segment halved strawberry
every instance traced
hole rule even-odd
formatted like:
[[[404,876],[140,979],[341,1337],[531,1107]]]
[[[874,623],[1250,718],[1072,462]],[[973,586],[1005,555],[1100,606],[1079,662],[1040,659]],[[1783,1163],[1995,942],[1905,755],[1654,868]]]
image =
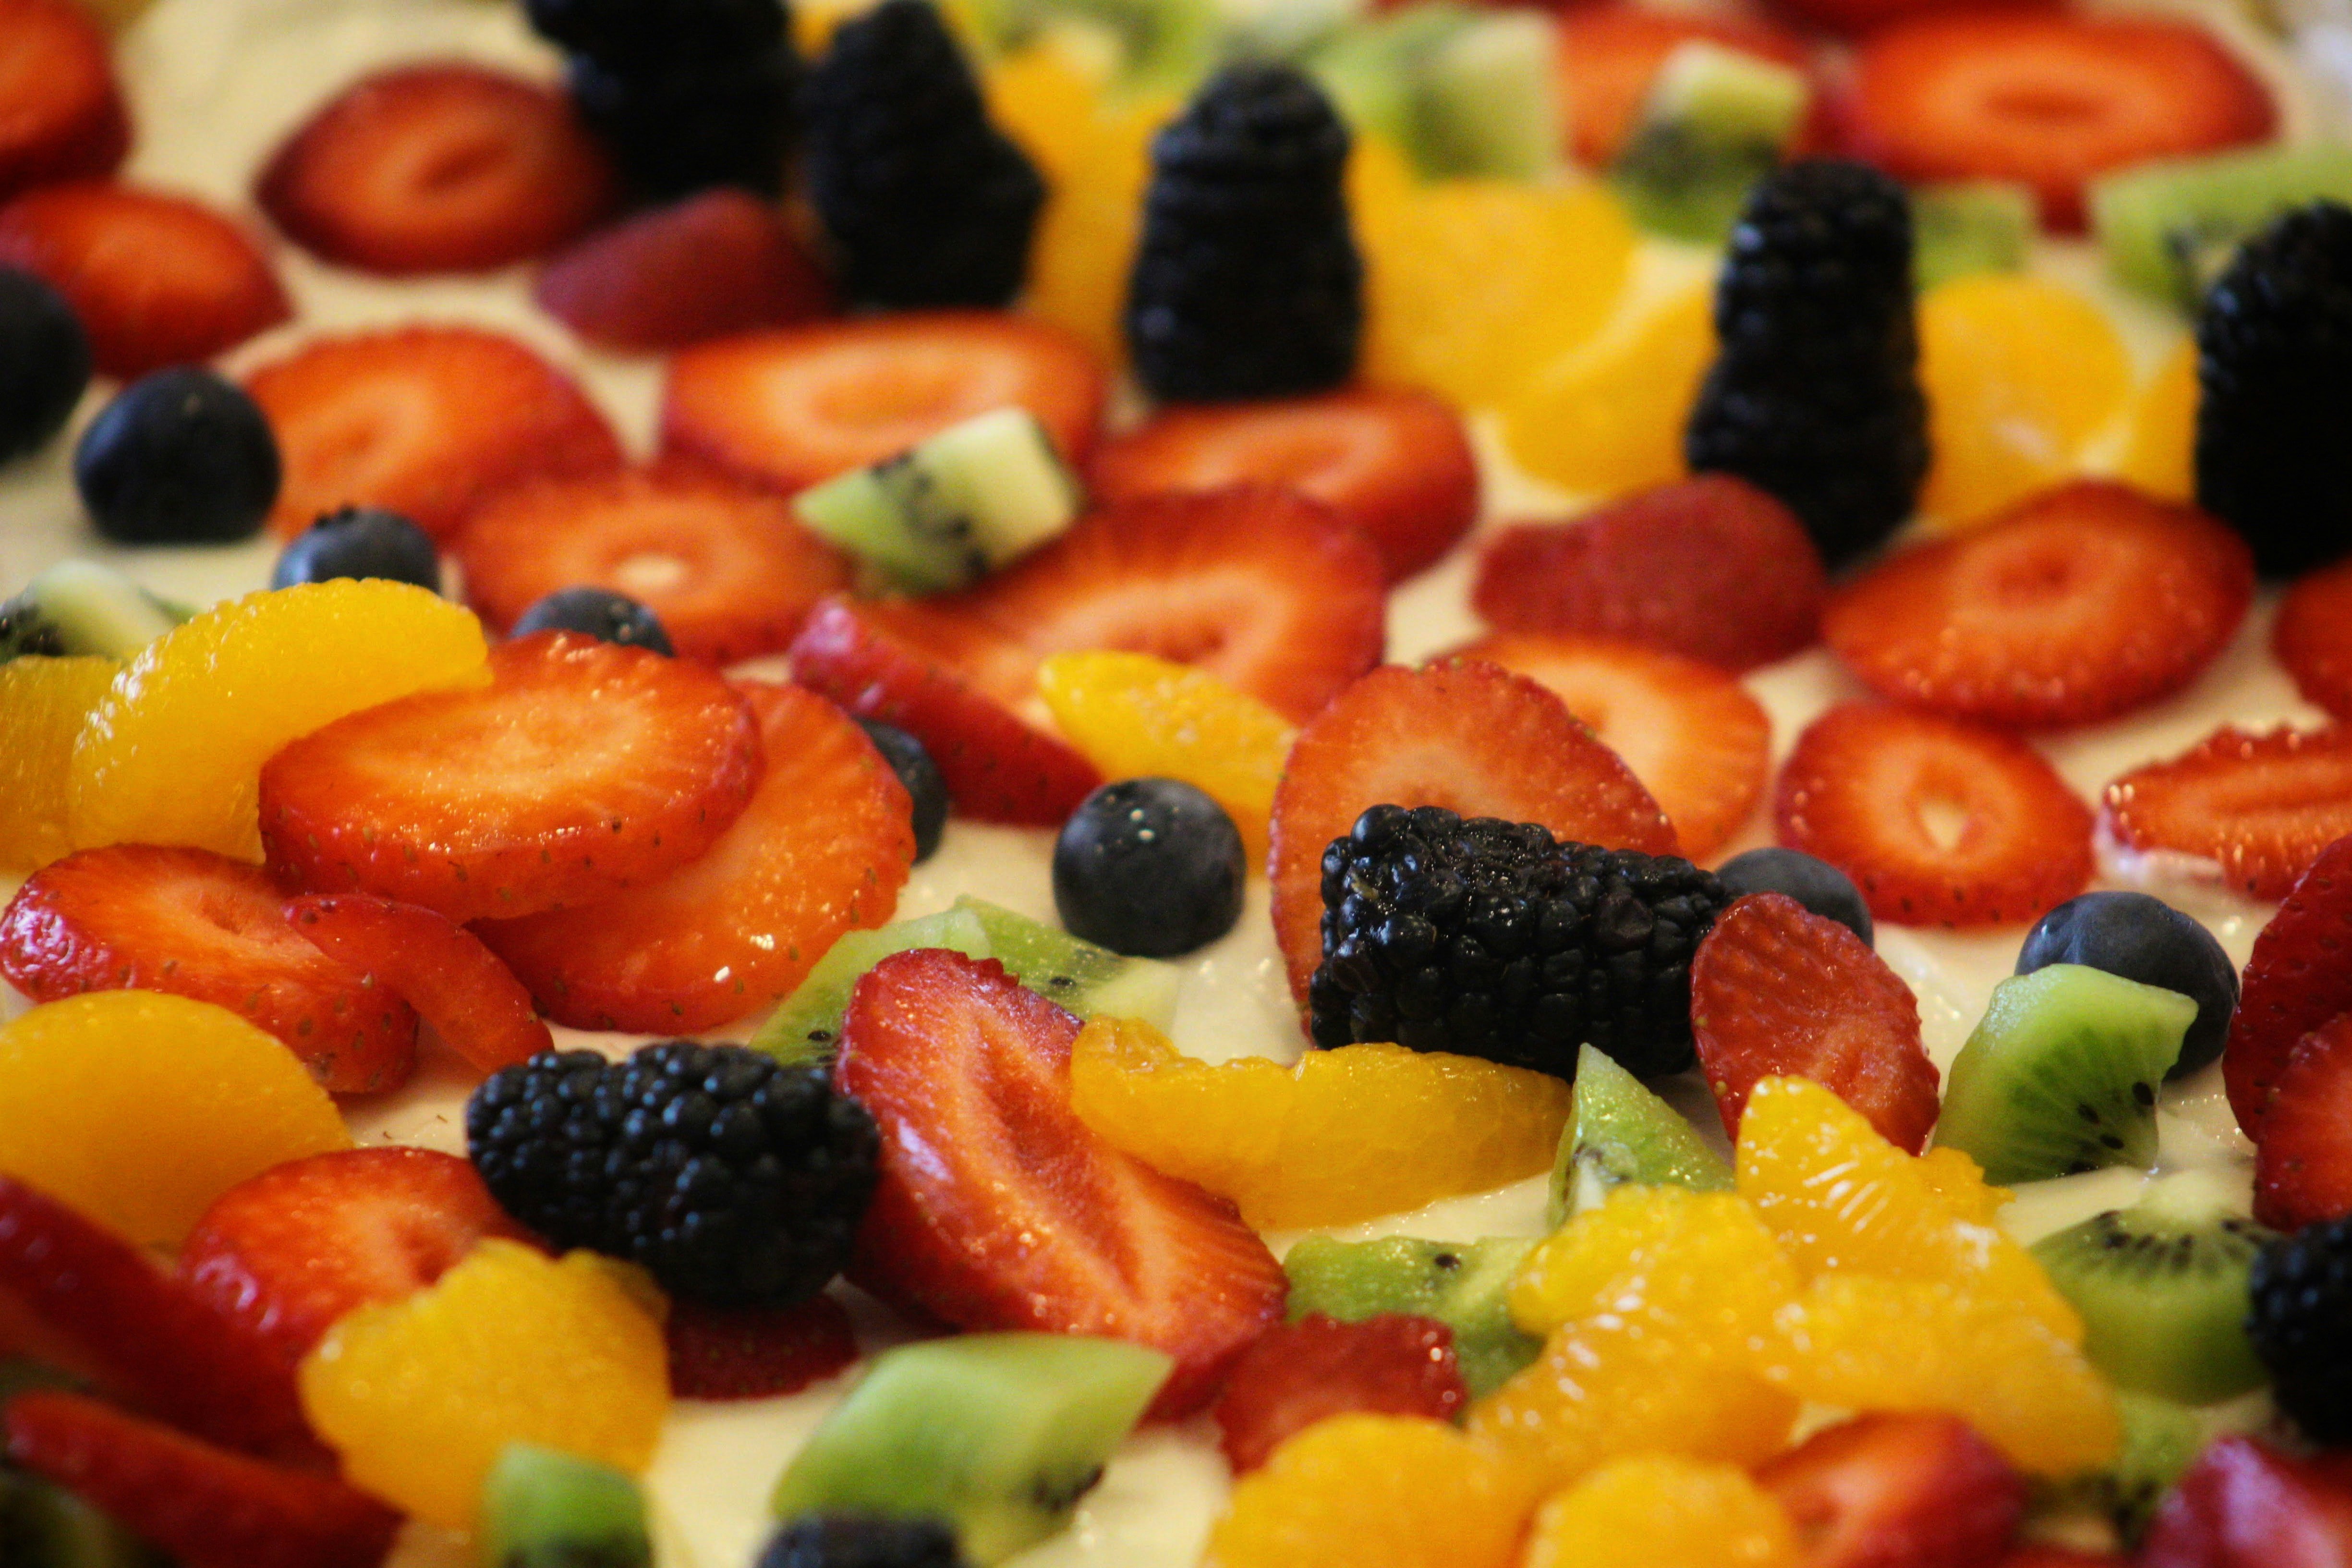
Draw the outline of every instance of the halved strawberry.
[[[1414,574],[1444,556],[1475,523],[1479,508],[1479,483],[1474,455],[1460,416],[1449,405],[1422,391],[1394,388],[1349,388],[1312,397],[1217,405],[1162,407],[1143,427],[1107,442],[1097,454],[1089,475],[1097,501],[1112,503],[1150,495],[1213,490],[1247,482],[1285,487],[1322,503],[1372,539],[1391,584]]]
[[[2293,1457],[2259,1437],[2229,1435],[2210,1443],[2160,1504],[2137,1556],[2137,1568],[2341,1568],[2352,1560],[2352,1458],[2339,1453]]]
[[[2107,825],[2122,846],[2134,850],[2165,849],[2216,862],[2227,882],[2257,899],[2283,899],[2325,847],[2352,832],[2352,728],[2299,731],[2286,725],[2254,734],[2226,725],[2182,755],[2137,769],[2108,784],[2102,801]]]
[[[1559,70],[1571,123],[1571,152],[1578,161],[1591,167],[1606,167],[1621,151],[1658,69],[1677,47],[1694,41],[1708,42],[1783,65],[1804,67],[1807,54],[1802,41],[1775,27],[1746,18],[1685,11],[1665,11],[1629,3],[1569,9],[1561,17]]]
[[[2252,602],[2255,577],[2250,551],[2236,531],[2191,506],[2168,504],[2112,481],[2081,480],[2032,496],[1984,527],[1900,552],[1834,594],[1822,617],[1823,638],[1858,679],[1889,700],[1994,724],[2026,727],[2074,724],[2112,718],[2181,689],[2200,674],[2231,640]]]
[[[255,241],[239,226],[194,200],[124,185],[93,182],[45,186],[25,193],[0,208],[0,262],[41,275],[67,299],[89,334],[95,367],[103,374],[128,380],[165,365],[203,361],[289,318],[291,309],[273,267]]]
[[[831,1296],[820,1295],[788,1309],[720,1309],[673,1299],[665,1323],[671,1394],[676,1397],[717,1400],[765,1398],[793,1394],[845,1370],[858,1357],[857,1346],[846,1311]]]
[[[2241,1002],[2231,1016],[2222,1060],[2225,1089],[2240,1128],[2259,1142],[2273,1090],[2300,1039],[2352,1008],[2352,837],[2334,841],[2321,851],[2256,937],[2242,976]]]
[[[755,718],[743,698],[707,668],[570,633],[545,632],[495,647],[489,687],[421,694],[351,715],[282,749],[262,769],[260,826],[268,863],[289,885],[315,891],[363,890],[428,908],[459,922],[592,900],[663,878],[709,850],[742,810],[761,775],[761,757]]]
[[[166,992],[225,1006],[283,1041],[331,1091],[361,1092],[394,1089],[414,1068],[417,1016],[398,995],[370,987],[361,973],[307,942],[287,919],[278,888],[263,869],[197,848],[118,845],[77,852],[34,873],[0,916],[0,973],[34,1001],[47,1002],[94,990],[137,989]]]
[[[1303,1007],[1311,976],[1322,957],[1321,866],[1325,849],[1373,805],[1439,805],[1464,815],[1540,824],[1562,838],[1653,854],[1675,853],[1675,833],[1656,803],[1621,760],[1595,739],[1557,697],[1525,677],[1475,660],[1454,660],[1413,670],[1384,666],[1352,684],[1307,724],[1292,747],[1272,809],[1269,862],[1273,920],[1294,994]]]
[[[655,612],[680,656],[721,665],[784,648],[818,599],[850,587],[850,565],[842,552],[800,526],[784,500],[718,476],[670,470],[533,480],[494,494],[468,520],[452,552],[463,569],[467,598],[494,628],[504,630],[541,596],[570,586],[591,585],[627,594]]]
[[[131,131],[113,68],[109,39],[92,14],[73,0],[0,0],[0,36],[9,46],[0,53],[0,200],[37,184],[110,174],[128,152]]]
[[[791,492],[903,451],[947,426],[1000,407],[1024,406],[1044,425],[1066,462],[1083,468],[1093,445],[1106,392],[1103,370],[1081,342],[1037,320],[1005,313],[908,312],[714,340],[688,349],[670,362],[660,422],[665,450],[704,458],[757,483]]]
[[[563,94],[513,76],[467,63],[438,61],[400,66],[361,79],[319,110],[273,154],[256,188],[261,207],[296,241],[328,260],[391,275],[488,270],[544,253],[581,234],[613,201],[615,181],[610,163]]]
[[[1340,1321],[1318,1313],[1269,1329],[1235,1361],[1213,1410],[1223,1447],[1236,1477],[1260,1468],[1285,1439],[1326,1417],[1360,1411],[1452,1421],[1468,1400],[1455,1354],[1452,1328],[1432,1318],[1386,1313],[1354,1321]]]
[[[2352,1214],[2352,1013],[2340,1014],[2297,1041],[2278,1074],[2259,1127],[2254,1175],[2254,1218],[2276,1230],[2288,1231]]]
[[[292,355],[251,374],[246,387],[270,421],[286,476],[269,522],[279,534],[298,533],[320,516],[348,505],[377,506],[405,515],[438,539],[449,536],[483,495],[530,476],[589,474],[620,466],[622,452],[611,427],[577,385],[512,339],[467,327],[421,327],[312,340]]]
[[[1800,737],[1776,785],[1775,817],[1780,842],[1828,861],[1853,879],[1876,918],[1900,923],[1961,927],[2027,922],[2084,889],[2094,870],[2093,815],[2039,752],[2005,732],[1926,713],[1865,703],[1845,703],[1824,711]]]
[[[2284,593],[2272,632],[2275,656],[2294,679],[2301,695],[2340,721],[2352,717],[2352,558],[2301,577]]]
[[[767,768],[744,811],[708,851],[668,877],[614,896],[517,920],[485,921],[478,929],[553,1019],[577,1027],[675,1033],[706,1030],[766,1009],[788,995],[843,932],[886,923],[913,863],[914,845],[908,794],[862,731],[828,700],[797,687],[746,682],[738,688],[757,719]]]
[[[1830,1426],[1759,1468],[1755,1477],[1785,1508],[1803,1542],[1807,1568],[1989,1568],[2014,1535],[2028,1499],[2028,1483],[2005,1458],[1959,1419],[1942,1414],[1874,1412]]]
[[[1072,1333],[1132,1340],[1169,1352],[1177,1365],[1151,1409],[1160,1417],[1178,1417],[1202,1406],[1234,1358],[1280,1316],[1287,1283],[1278,1262],[1227,1202],[1163,1175],[1110,1145],[1079,1121],[1068,1099],[1069,1059],[1080,1020],[1013,981],[998,963],[938,948],[891,954],[857,982],[845,1019],[834,1076],[875,1118],[882,1132],[881,1177],[861,1234],[853,1278],[964,1329]]]
[[[1601,637],[1507,633],[1491,636],[1456,650],[1454,657],[1480,659],[1528,677],[1550,690],[1630,767],[1671,821],[1683,856],[1702,860],[1738,832],[1753,814],[1769,771],[1770,722],[1763,708],[1737,679],[1720,668],[1648,647]]]
[[[348,968],[415,1009],[447,1048],[486,1075],[553,1047],[549,1030],[534,1013],[530,994],[474,934],[431,910],[361,893],[299,897],[285,905],[287,917],[299,934]]]
[[[2052,9],[1967,11],[1904,19],[1874,32],[1857,50],[1851,99],[1844,110],[1852,152],[1909,181],[1998,179],[2031,185],[2038,195],[2043,225],[2068,232],[2082,227],[2084,186],[2099,174],[2157,158],[2186,155],[2267,140],[2276,125],[2275,107],[2261,80],[2199,25],[2151,16],[2105,16]]]
[[[533,290],[539,305],[593,344],[623,351],[666,352],[729,333],[796,324],[831,313],[834,294],[826,275],[774,208],[743,191],[720,188],[641,214],[590,236],[548,262]]]
[[[1478,613],[1497,628],[1512,631],[1583,633],[1648,644],[1740,672],[1797,654],[1816,641],[1828,580],[1817,548],[1793,514],[1776,499],[1736,478],[1709,474],[1613,502],[1570,523],[1516,525],[1491,535],[1481,545],[1471,601]]]

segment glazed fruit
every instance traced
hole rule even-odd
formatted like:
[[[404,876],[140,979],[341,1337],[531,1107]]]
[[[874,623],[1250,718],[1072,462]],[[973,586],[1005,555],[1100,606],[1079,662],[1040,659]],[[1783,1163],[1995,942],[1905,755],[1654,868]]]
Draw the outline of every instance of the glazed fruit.
[[[2347,1139],[2343,1118],[2347,1091],[2352,1091],[2352,1020],[2341,1015],[2300,1038],[2277,1073],[2268,1107],[2260,1121],[2254,1175],[2254,1217],[2265,1224],[2287,1231],[2352,1214],[2352,1139]]]
[[[646,1500],[633,1478],[613,1467],[536,1445],[517,1443],[504,1449],[486,1479],[480,1533],[483,1553],[497,1562],[530,1566],[587,1558],[620,1568],[651,1568],[654,1549],[648,1538]]]
[[[1295,1322],[1270,1329],[1238,1359],[1214,1409],[1222,1447],[1237,1477],[1260,1468],[1287,1438],[1331,1416],[1357,1411],[1450,1421],[1467,1399],[1453,1348],[1453,1330],[1434,1319],[1385,1313],[1346,1323],[1311,1312]]]
[[[1576,161],[1589,167],[1605,168],[1616,160],[1661,66],[1682,46],[1699,41],[1781,65],[1802,65],[1805,49],[1799,39],[1750,18],[1654,10],[1632,5],[1610,5],[1576,10],[1563,18],[1558,61],[1571,121],[1571,150]]]
[[[1195,786],[1172,779],[1139,778],[1105,785],[1079,804],[1056,837],[1053,860],[1055,902],[1063,925],[1083,940],[1130,955],[1167,958],[1194,952],[1232,931],[1242,912],[1247,861],[1240,834],[1221,805]]]
[[[341,578],[378,578],[407,583],[438,593],[441,584],[439,559],[432,539],[407,518],[376,508],[345,507],[321,516],[287,543],[274,565],[269,585],[274,589]]]
[[[1870,910],[1850,878],[1825,861],[1796,850],[1772,846],[1742,852],[1717,868],[1717,878],[1735,899],[1752,893],[1770,892],[1782,894],[1795,900],[1810,913],[1832,920],[1853,931],[1867,947],[1874,942],[1874,927]]]
[[[14,871],[31,871],[69,852],[68,812],[73,746],[87,714],[105,698],[121,667],[112,658],[95,657],[15,658],[0,665],[0,864]]]
[[[2231,1106],[2240,1127],[2256,1139],[2278,1079],[2300,1039],[2352,1007],[2352,987],[2340,959],[2342,925],[2352,910],[2352,841],[2338,839],[2324,848],[2289,890],[2280,908],[2259,931],[2242,974],[2242,992],[2223,1051],[2223,1077]]]
[[[1730,1165],[1679,1110],[1651,1090],[1603,1052],[1586,1045],[1578,1054],[1571,1121],[1556,1152],[1546,1221],[1557,1227],[1572,1216],[1601,1205],[1617,1187],[1672,1185],[1700,1192],[1729,1191],[1734,1184]]]
[[[2221,1055],[2240,995],[2238,970],[2210,930],[2184,912],[2143,892],[2104,890],[2081,895],[2053,908],[2029,932],[2017,958],[2016,973],[2026,974],[2053,963],[2077,963],[2190,997],[2199,1008],[2165,1079],[2176,1080],[2211,1064]]]
[[[0,461],[8,461],[39,449],[62,430],[89,382],[92,368],[89,339],[71,306],[58,290],[34,274],[14,267],[0,267],[0,345],[4,345],[8,370],[0,378]]]
[[[1529,1255],[1511,1286],[1513,1321],[1528,1332],[1547,1333],[1599,1315],[1628,1316],[1664,1332],[1711,1324],[1743,1332],[1761,1331],[1776,1309],[1796,1295],[1799,1277],[1777,1239],[1741,1196],[1729,1191],[1697,1193],[1674,1184],[1631,1185],[1608,1196],[1600,1208],[1575,1216]]]
[[[288,901],[284,914],[299,935],[336,960],[372,989],[386,992],[416,1011],[442,1046],[478,1071],[491,1072],[552,1047],[548,1029],[536,1016],[530,996],[477,936],[436,911],[365,894],[308,895]]]
[[[101,533],[119,544],[231,544],[255,533],[280,492],[281,458],[267,420],[245,392],[206,369],[176,365],[144,376],[119,393],[83,433],[74,452],[74,478],[84,505]]]
[[[673,1300],[664,1325],[670,1388],[674,1397],[727,1401],[770,1398],[789,1394],[842,1373],[857,1361],[860,1352],[848,1315],[835,1299],[822,1294],[788,1308],[715,1308]]]
[[[649,606],[627,595],[593,586],[560,589],[529,604],[509,627],[509,637],[526,637],[543,632],[566,632],[625,647],[640,647],[664,657],[676,657],[677,650],[665,625]]]
[[[1803,1560],[1791,1520],[1772,1495],[1738,1468],[1661,1455],[1631,1457],[1610,1462],[1547,1502],[1535,1518],[1524,1562],[1530,1568],[1791,1568]]]
[[[2335,1218],[2316,1223],[2291,1237],[2274,1238],[2261,1250],[2250,1274],[2251,1310],[2244,1326],[2252,1349],[2268,1373],[2283,1408],[2315,1442],[2334,1445],[2352,1427],[2352,1387],[2334,1330],[2352,1279],[2347,1279],[2347,1254],[2352,1254],[2352,1223]]]
[[[2132,850],[2168,850],[2218,864],[2223,879],[2256,899],[2284,899],[2326,847],[2352,831],[2352,802],[2344,783],[2352,776],[2352,738],[2334,728],[2306,731],[2283,726],[2254,733],[2227,724],[2182,754],[2137,768],[2108,784],[2102,799],[2104,823],[2122,845]]]
[[[1829,1426],[1757,1469],[1757,1479],[1787,1512],[1817,1568],[1862,1568],[1875,1563],[1948,1564],[1994,1562],[2015,1532],[2029,1500],[2025,1479],[1966,1424],[1948,1415],[1878,1413]]]
[[[1513,460],[1528,472],[1572,492],[1611,499],[1668,484],[1684,476],[1683,426],[1716,349],[1709,296],[1704,286],[1682,289],[1528,374],[1500,404],[1503,441]]]
[[[591,235],[552,258],[541,269],[532,290],[538,305],[592,344],[624,352],[666,352],[736,332],[793,325],[830,313],[833,289],[824,272],[776,210],[744,191],[720,188],[637,215]]]
[[[66,0],[10,0],[4,17],[20,65],[13,66],[6,89],[7,132],[0,135],[0,195],[57,180],[105,176],[120,163],[130,146],[131,129],[112,66],[108,40],[94,16]]]

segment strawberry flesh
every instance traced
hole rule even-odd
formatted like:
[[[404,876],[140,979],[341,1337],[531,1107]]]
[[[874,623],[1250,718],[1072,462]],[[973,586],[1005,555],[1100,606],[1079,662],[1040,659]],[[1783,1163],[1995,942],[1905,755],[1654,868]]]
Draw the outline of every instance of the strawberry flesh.
[[[719,1308],[673,1300],[665,1324],[671,1392],[675,1397],[713,1400],[758,1399],[789,1394],[843,1372],[857,1359],[857,1347],[847,1313],[831,1296],[820,1295],[789,1308]]]
[[[795,324],[828,314],[834,303],[829,279],[776,209],[740,190],[718,189],[635,216],[590,236],[546,264],[534,289],[539,305],[596,346],[625,352],[666,352],[730,333]]]
[[[1963,1422],[1946,1415],[1877,1413],[1827,1428],[1758,1468],[1757,1479],[1786,1509],[1803,1542],[1808,1568],[1983,1568],[1996,1561],[2017,1530],[2028,1499],[2027,1482],[2001,1455]]]
[[[2300,1040],[2343,1013],[2352,1012],[2352,837],[2327,845],[2256,937],[2242,973],[2240,1003],[2231,1017],[2222,1058],[2225,1089],[2239,1126],[2259,1143],[2273,1091]]]
[[[1213,1409],[1223,1450],[1236,1476],[1259,1468],[1286,1437],[1330,1415],[1363,1412],[1452,1421],[1468,1402],[1448,1325],[1431,1318],[1386,1313],[1347,1323],[1318,1313],[1270,1329],[1237,1359]]]
[[[1632,4],[1608,4],[1571,8],[1562,16],[1558,65],[1570,120],[1571,152],[1578,162],[1595,169],[1612,164],[1630,134],[1657,72],[1677,47],[1690,42],[1706,42],[1784,66],[1804,67],[1807,54],[1802,41],[1775,27],[1742,16],[1666,11]]]
[[[2352,728],[2300,731],[2284,725],[2256,734],[2226,725],[2184,754],[2130,771],[2109,784],[2102,797],[2106,822],[2118,842],[2131,850],[2168,850],[2218,863],[2224,879],[2257,900],[2283,900],[2326,847],[2352,833]]]
[[[2340,1568],[2352,1559],[2352,1458],[2339,1453],[2296,1458],[2257,1437],[2230,1435],[2210,1443],[2160,1504],[2139,1550],[2137,1568]]]
[[[73,0],[0,0],[0,37],[8,39],[8,50],[0,56],[0,201],[40,184],[110,175],[129,151],[131,130],[113,68],[109,37],[89,11]]]
[[[2298,578],[2283,597],[2273,626],[2273,647],[2279,661],[2292,676],[2301,695],[2339,721],[2352,717],[2352,559]]]
[[[2278,1076],[2259,1128],[2254,1174],[2254,1218],[2275,1230],[2291,1231],[2352,1214],[2352,1013],[2341,1014],[2304,1037],[2294,1047]]]
[[[285,906],[288,920],[305,940],[414,1007],[444,1044],[480,1073],[493,1072],[553,1047],[549,1030],[534,1013],[530,994],[476,936],[433,910],[362,893],[298,897]]]

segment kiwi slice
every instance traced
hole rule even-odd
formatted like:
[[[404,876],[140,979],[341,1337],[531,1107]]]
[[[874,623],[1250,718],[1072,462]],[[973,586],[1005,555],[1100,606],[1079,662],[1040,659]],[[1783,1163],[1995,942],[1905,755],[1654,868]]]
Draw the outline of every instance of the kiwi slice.
[[[830,1060],[856,981],[883,958],[894,952],[922,948],[948,948],[979,959],[993,956],[986,933],[975,915],[959,909],[870,930],[845,932],[813,968],[785,1003],[756,1032],[749,1044],[789,1064],[820,1063]]]
[[[1935,1142],[1971,1155],[1994,1184],[2006,1185],[2117,1165],[2152,1166],[2156,1161],[2156,1089],[2177,1057],[2198,1005],[2190,998],[2082,965],[2056,964],[2000,983],[1983,1018],[1953,1062]]]
[[[1173,1361],[1160,1352],[1121,1341],[1042,1333],[970,1334],[901,1346],[883,1353],[810,1438],[777,1483],[771,1506],[779,1520],[843,1511],[944,1519],[954,1527],[965,1559],[983,1568],[1057,1532],[1166,1381]]]
[[[170,1559],[83,1500],[45,1479],[0,1465],[0,1563],[9,1568],[170,1568]]]
[[[2120,1390],[2115,1395],[2123,1435],[2116,1455],[2105,1467],[2059,1482],[2037,1484],[2035,1508],[2037,1512],[2094,1511],[2112,1524],[2126,1549],[2136,1548],[2160,1502],[2211,1438],[2241,1423],[2231,1421],[2234,1406],[2205,1411],[2152,1395]]]
[[[502,1450],[485,1479],[478,1556],[483,1568],[650,1568],[652,1558],[644,1498],[630,1475],[600,1462],[518,1441]]]
[[[1437,45],[1421,64],[1413,153],[1423,172],[1433,176],[1482,176],[1528,181],[1538,180],[1558,166],[1564,140],[1564,116],[1556,62],[1559,27],[1549,15],[1530,8],[1476,10],[1465,23]]]
[[[118,572],[92,562],[76,560],[59,563],[36,576],[15,596],[0,604],[0,660],[27,656],[96,656],[127,659],[154,639],[189,618],[191,611],[152,595]]]
[[[1702,40],[1677,46],[1659,68],[1623,149],[1611,171],[1611,181],[1642,226],[1669,237],[1712,246],[1727,238],[1752,184],[1776,168],[1801,128],[1810,99],[1810,86],[1803,71]]]
[[[1402,1237],[1351,1243],[1310,1237],[1295,1244],[1283,1262],[1290,1282],[1287,1311],[1293,1320],[1316,1312],[1348,1322],[1384,1313],[1405,1313],[1438,1319],[1453,1329],[1458,1364],[1471,1396],[1482,1397],[1535,1360],[1542,1342],[1518,1329],[1508,1313],[1509,1284],[1537,1243],[1533,1238],[1489,1238],[1467,1244],[1447,1244]]]
[[[1699,1191],[1730,1191],[1735,1184],[1730,1166],[1687,1119],[1607,1055],[1588,1043],[1580,1049],[1574,1082],[1573,1117],[1564,1132],[1552,1177],[1548,1222],[1556,1227],[1573,1215],[1600,1206],[1612,1188],[1625,1184],[1681,1185]]]
[[[2006,182],[1983,181],[1932,184],[1911,191],[1915,242],[1914,277],[1921,291],[1957,278],[1975,274],[2021,271],[2037,228],[2035,195],[2029,187]]]
[[[969,913],[978,921],[989,944],[989,951],[1018,982],[1082,1017],[1105,1016],[1141,1019],[1164,1031],[1172,1024],[1182,972],[1177,966],[1156,960],[1122,955],[997,905],[967,895],[959,898],[953,911]]]
[[[2291,208],[2322,198],[2352,203],[2352,148],[2324,145],[2292,147],[2272,145],[2203,157],[2138,164],[2093,182],[2087,194],[2091,225],[2115,279],[2128,288],[2192,310],[2243,239]]]

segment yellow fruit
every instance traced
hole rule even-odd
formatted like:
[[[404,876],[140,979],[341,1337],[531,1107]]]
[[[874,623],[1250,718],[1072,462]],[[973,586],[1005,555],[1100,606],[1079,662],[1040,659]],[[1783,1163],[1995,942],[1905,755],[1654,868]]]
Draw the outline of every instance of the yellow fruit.
[[[2199,391],[2196,348],[2193,340],[2183,338],[2142,388],[2134,402],[2116,477],[2167,501],[2189,501],[2195,495],[2193,452]]]
[[[299,1367],[302,1405],[316,1432],[341,1456],[347,1479],[435,1525],[463,1531],[474,1523],[484,1476],[508,1442],[533,1442],[636,1472],[649,1462],[669,1400],[662,1326],[632,1269],[593,1253],[574,1252],[555,1260],[520,1243],[485,1239],[432,1288],[397,1301],[361,1309],[340,1320]]]
[[[1992,1186],[1985,1181],[1981,1167],[1969,1155],[1956,1148],[1934,1147],[1920,1155],[1915,1168],[1931,1192],[1954,1218],[1976,1225],[1990,1226],[2013,1195],[2008,1189]]]
[[[74,747],[69,818],[72,840],[80,848],[121,842],[192,846],[258,859],[257,778],[261,764],[286,743],[347,714],[421,690],[488,682],[487,645],[473,613],[420,587],[382,580],[337,580],[256,594],[214,607],[153,642],[123,670],[85,722]]]
[[[1682,290],[1592,342],[1548,363],[1505,398],[1500,406],[1502,438],[1513,460],[1530,475],[1596,501],[1669,482],[1684,476],[1683,427],[1715,351],[1710,290],[1702,284]]]
[[[1155,1168],[1234,1199],[1249,1223],[1262,1229],[1353,1224],[1460,1194],[1483,1191],[1549,1171],[1570,1112],[1570,1090],[1557,1079],[1482,1060],[1375,1044],[1307,1052],[1295,1068],[1254,1057],[1215,1066],[1184,1056],[1147,1023],[1097,1019],[1086,1026],[1073,1049],[1070,1094],[1077,1115],[1102,1136]]]
[[[1646,1321],[1664,1332],[1688,1332],[1731,1348],[1769,1333],[1773,1312],[1798,1294],[1796,1269],[1743,1198],[1732,1193],[1697,1194],[1678,1186],[1628,1186],[1618,1188],[1605,1204],[1573,1219],[1530,1254],[1510,1289],[1513,1320],[1530,1333],[1545,1334],[1574,1321],[1601,1313]]]
[[[177,996],[133,991],[95,992],[37,1006],[0,1028],[0,1171],[23,1179],[142,1243],[175,1247],[210,1203],[230,1186],[285,1161],[352,1145],[336,1105],[281,1042],[223,1008]]]
[[[1538,1514],[1521,1568],[1799,1568],[1803,1560],[1792,1522],[1777,1500],[1740,1469],[1669,1456],[1642,1456],[1612,1462],[1547,1502]]]
[[[68,853],[67,803],[73,745],[87,714],[105,695],[121,667],[112,659],[98,658],[22,658],[0,665],[0,869],[27,872]]]

